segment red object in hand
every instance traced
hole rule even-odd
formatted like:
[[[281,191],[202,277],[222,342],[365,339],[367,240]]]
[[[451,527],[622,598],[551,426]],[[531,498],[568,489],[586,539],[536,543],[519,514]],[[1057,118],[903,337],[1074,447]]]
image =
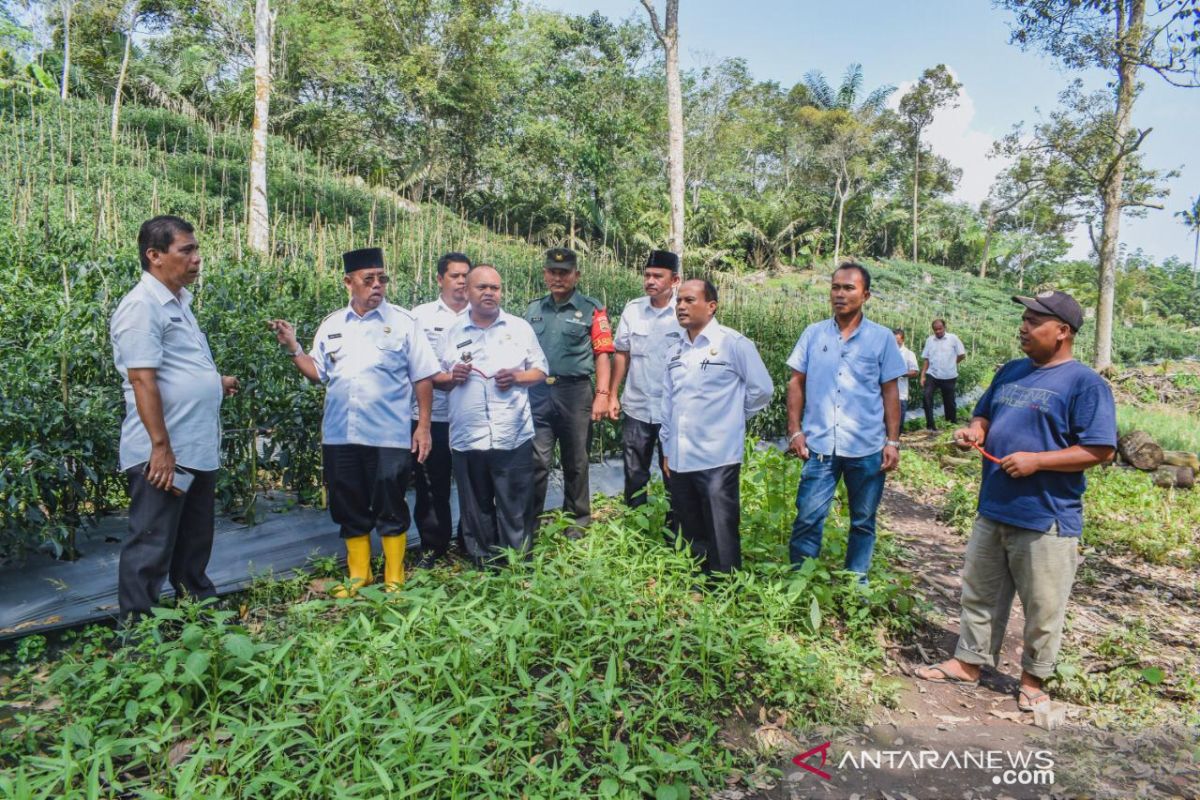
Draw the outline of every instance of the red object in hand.
[[[972,441],[971,443],[974,448],[980,452],[983,457],[994,463],[1000,464],[1002,460],[989,453],[976,441]]]

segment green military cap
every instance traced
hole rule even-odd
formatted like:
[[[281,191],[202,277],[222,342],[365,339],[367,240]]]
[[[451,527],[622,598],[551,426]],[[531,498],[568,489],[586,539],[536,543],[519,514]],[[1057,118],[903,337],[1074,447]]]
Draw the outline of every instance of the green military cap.
[[[551,248],[545,252],[545,268],[572,270],[577,268],[577,258],[575,252],[568,248]]]

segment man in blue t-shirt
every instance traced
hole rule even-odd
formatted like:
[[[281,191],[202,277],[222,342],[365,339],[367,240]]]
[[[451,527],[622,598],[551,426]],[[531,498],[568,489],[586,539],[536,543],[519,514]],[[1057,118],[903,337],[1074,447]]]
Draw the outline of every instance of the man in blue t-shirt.
[[[1086,485],[1084,470],[1112,459],[1117,438],[1114,400],[1109,386],[1096,372],[1072,359],[1073,341],[1084,319],[1081,307],[1070,295],[1057,291],[1012,299],[1025,307],[1020,330],[1021,348],[1029,357],[1004,364],[975,408],[970,426],[955,432],[955,441],[961,448],[977,448],[985,452],[977,516],[967,549],[963,574],[959,641],[953,659],[917,670],[917,676],[929,681],[977,685],[982,664],[997,665],[1014,594],[1020,596],[1026,617],[1018,707],[1025,712],[1050,699],[1041,685],[1053,672],[1060,647],[1066,604],[1077,566],[1078,544],[1083,528],[1082,498]]]

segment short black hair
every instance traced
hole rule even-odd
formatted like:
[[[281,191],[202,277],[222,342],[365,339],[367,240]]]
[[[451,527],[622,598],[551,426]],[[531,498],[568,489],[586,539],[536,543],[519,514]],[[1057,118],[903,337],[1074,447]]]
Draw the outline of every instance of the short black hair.
[[[871,285],[871,274],[865,266],[853,260],[849,260],[843,262],[838,265],[833,274],[834,276],[838,271],[849,270],[857,270],[861,275],[865,291],[870,291]]]
[[[171,215],[160,215],[146,221],[141,225],[138,235],[138,247],[139,257],[143,271],[148,271],[150,267],[147,251],[153,249],[163,252],[169,249],[177,233],[194,233],[194,225],[179,217]]]
[[[894,335],[906,336],[905,330],[901,327],[897,327],[892,330]]]
[[[474,266],[468,256],[460,252],[447,252],[438,259],[437,266],[437,275],[444,278],[450,263],[463,263],[467,265],[469,270]]]
[[[940,323],[943,327],[946,327],[946,324],[943,318],[935,318],[931,323],[931,328],[936,325]]]
[[[700,279],[704,286],[704,297],[707,302],[718,302],[718,291],[715,285],[708,279]]]

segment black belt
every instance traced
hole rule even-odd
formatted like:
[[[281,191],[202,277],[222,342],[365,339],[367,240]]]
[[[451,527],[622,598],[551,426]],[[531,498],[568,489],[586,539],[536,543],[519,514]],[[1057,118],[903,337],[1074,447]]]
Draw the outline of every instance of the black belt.
[[[545,381],[547,385],[567,384],[571,384],[583,381],[590,381],[591,375],[574,375],[572,376],[548,376]]]

